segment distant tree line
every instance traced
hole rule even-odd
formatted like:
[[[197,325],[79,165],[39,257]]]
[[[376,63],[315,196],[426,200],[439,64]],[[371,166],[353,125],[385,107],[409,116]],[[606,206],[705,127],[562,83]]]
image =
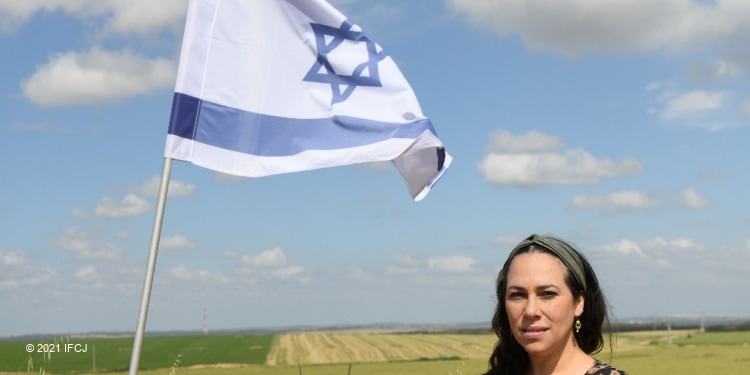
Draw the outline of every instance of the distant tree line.
[[[612,328],[613,332],[628,332],[639,331],[658,330],[662,331],[668,329],[670,324],[672,330],[696,330],[701,328],[700,322],[675,322],[669,323],[661,321],[652,323],[642,322],[634,323],[628,322],[622,323],[624,322],[613,323]],[[744,331],[750,330],[750,321],[746,322],[715,324],[705,324],[704,328],[706,332]]]

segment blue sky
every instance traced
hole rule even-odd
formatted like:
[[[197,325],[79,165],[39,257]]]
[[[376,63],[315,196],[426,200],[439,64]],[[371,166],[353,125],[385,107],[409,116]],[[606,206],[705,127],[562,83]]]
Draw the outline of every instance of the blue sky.
[[[750,314],[745,291],[750,285],[750,200],[747,196],[749,149],[750,4],[743,1],[658,0],[648,4],[624,0],[603,3],[578,0],[517,2],[508,0],[378,1],[336,0],[332,3],[377,42],[398,64],[455,161],[427,198],[413,203],[396,170],[390,164],[374,163],[251,179],[227,176],[183,162],[174,162],[147,330],[201,329],[205,306],[210,329],[330,324],[487,322],[492,317],[496,273],[514,244],[531,233],[553,234],[575,243],[594,265],[617,318]],[[0,149],[3,180],[0,204],[0,336],[40,333],[135,331],[187,2],[183,0],[110,0],[0,1]]]

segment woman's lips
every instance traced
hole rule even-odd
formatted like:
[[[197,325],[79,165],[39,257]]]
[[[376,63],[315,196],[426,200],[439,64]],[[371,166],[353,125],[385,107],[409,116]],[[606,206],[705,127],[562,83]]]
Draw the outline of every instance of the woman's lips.
[[[525,338],[532,339],[536,339],[541,337],[547,330],[547,328],[541,327],[540,327],[533,326],[522,329],[523,335]]]

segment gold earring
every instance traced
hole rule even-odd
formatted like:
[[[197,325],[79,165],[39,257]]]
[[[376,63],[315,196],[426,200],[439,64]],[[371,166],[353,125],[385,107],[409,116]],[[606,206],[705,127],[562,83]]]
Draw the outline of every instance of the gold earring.
[[[581,318],[577,318],[575,323],[575,327],[576,333],[579,333],[582,326],[580,319]]]

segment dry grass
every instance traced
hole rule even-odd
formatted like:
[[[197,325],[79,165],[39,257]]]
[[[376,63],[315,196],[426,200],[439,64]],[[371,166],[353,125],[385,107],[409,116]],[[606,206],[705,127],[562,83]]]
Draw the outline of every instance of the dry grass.
[[[282,334],[271,350],[267,364],[274,365],[374,362],[405,361],[454,358],[467,359],[487,358],[494,345],[496,338],[491,335],[431,334],[386,334],[322,333]]]

